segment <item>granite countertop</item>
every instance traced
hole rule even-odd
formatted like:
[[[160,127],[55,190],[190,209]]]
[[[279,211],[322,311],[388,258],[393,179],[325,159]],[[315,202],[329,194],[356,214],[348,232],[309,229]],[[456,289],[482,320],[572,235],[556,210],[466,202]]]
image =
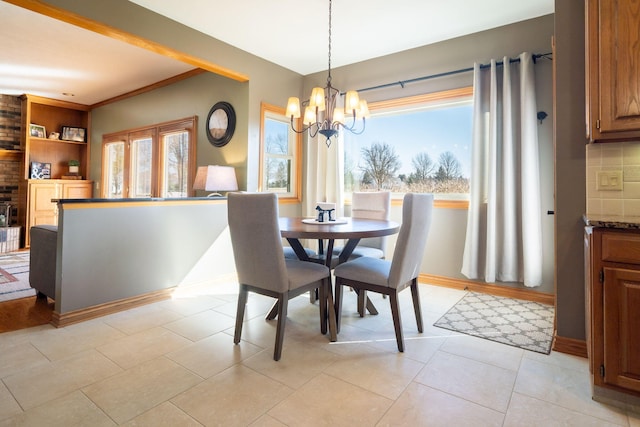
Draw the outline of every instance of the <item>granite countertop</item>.
[[[608,228],[623,229],[640,229],[640,216],[628,216],[586,215],[586,213],[583,217],[586,225],[596,227]]]

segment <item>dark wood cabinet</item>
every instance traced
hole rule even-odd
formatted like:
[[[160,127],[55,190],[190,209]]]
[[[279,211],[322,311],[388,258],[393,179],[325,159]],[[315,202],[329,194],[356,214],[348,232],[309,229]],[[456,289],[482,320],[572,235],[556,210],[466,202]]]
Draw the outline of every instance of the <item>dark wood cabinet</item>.
[[[640,396],[640,231],[599,228],[594,228],[590,242],[590,248],[586,253],[590,254],[587,290],[588,312],[587,326],[590,364],[594,385],[607,390]],[[584,243],[589,243],[587,238]]]
[[[595,142],[634,140],[640,140],[640,25],[640,0],[586,0],[586,63],[587,135],[590,141]]]

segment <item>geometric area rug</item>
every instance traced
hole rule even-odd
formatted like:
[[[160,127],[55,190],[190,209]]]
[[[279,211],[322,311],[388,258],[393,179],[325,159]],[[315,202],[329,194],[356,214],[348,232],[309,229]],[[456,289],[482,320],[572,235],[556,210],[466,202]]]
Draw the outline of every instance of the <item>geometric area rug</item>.
[[[528,301],[514,299],[479,293],[469,292],[433,325],[434,326],[466,334],[544,354],[549,354],[551,349],[554,321],[554,306]]]
[[[29,284],[29,251],[20,251],[0,255],[0,301],[4,301],[33,296],[37,293]]]

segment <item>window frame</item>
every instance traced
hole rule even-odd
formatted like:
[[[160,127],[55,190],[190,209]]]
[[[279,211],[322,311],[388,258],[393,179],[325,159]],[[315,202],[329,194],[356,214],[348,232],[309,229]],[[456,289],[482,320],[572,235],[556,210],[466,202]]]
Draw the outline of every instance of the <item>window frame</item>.
[[[302,190],[302,134],[294,132],[290,127],[290,120],[285,114],[285,108],[262,102],[260,113],[260,133],[259,180],[258,191],[263,192],[268,192],[265,185],[266,175],[265,162],[269,156],[266,152],[266,146],[265,123],[266,119],[277,120],[287,124],[288,130],[288,144],[294,150],[291,155],[292,165],[289,178],[292,182],[291,191],[283,194],[275,192],[278,196],[279,203],[300,203],[302,200],[301,188]]]
[[[130,198],[131,171],[131,142],[137,139],[151,138],[152,142],[151,177],[151,197],[167,198],[163,195],[165,190],[164,163],[167,156],[160,141],[163,135],[180,131],[189,132],[187,180],[187,197],[193,197],[195,193],[193,189],[193,182],[195,178],[197,145],[197,116],[180,119],[138,128],[129,129],[103,135],[102,142],[102,149],[101,196],[108,199],[108,168],[106,152],[110,144],[121,142],[125,144],[123,160],[123,181],[122,198]]]
[[[465,86],[465,87],[434,92],[423,94],[380,101],[376,101],[369,103],[369,109],[373,116],[377,112],[407,109],[413,106],[450,101],[473,99],[473,86]],[[438,199],[434,199],[434,208],[461,209],[468,209],[469,204],[469,200]],[[402,205],[402,198],[392,198],[391,205]],[[351,203],[350,197],[344,199],[347,204]]]

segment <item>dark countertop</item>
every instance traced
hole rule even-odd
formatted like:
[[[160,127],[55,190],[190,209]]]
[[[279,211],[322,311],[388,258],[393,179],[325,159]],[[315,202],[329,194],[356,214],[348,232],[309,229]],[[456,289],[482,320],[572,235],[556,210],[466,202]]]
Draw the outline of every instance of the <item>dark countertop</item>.
[[[624,229],[640,229],[640,216],[624,216],[590,215],[584,215],[583,217],[586,225],[589,226],[605,228]]]
[[[170,201],[174,202],[197,201],[215,201],[226,200],[226,197],[190,197],[186,198],[115,198],[111,199],[103,198],[73,199],[52,199],[52,201],[60,204],[71,203],[126,203],[149,202],[165,202]]]

